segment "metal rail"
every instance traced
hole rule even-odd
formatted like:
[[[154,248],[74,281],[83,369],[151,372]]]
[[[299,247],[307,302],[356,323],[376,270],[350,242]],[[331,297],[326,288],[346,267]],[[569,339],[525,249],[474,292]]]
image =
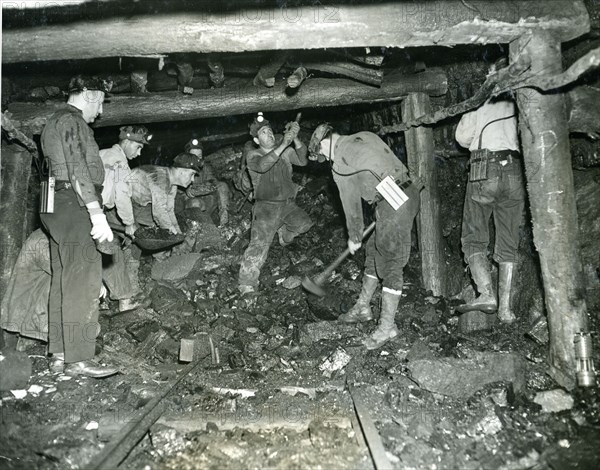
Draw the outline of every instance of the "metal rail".
[[[348,385],[349,390],[363,435],[373,461],[376,470],[392,470],[393,466],[388,458],[380,436],[367,410],[362,401],[355,392],[355,388]]]
[[[158,419],[164,411],[165,405],[164,398],[191,372],[200,365],[199,361],[186,366],[177,379],[161,393],[146,404],[118,434],[93,460],[86,468],[91,470],[114,469],[128,456],[131,451],[139,442]]]

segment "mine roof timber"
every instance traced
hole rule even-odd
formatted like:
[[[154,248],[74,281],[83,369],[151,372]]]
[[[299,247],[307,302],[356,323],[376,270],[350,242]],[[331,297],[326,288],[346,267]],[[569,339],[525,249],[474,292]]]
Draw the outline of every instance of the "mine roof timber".
[[[251,7],[219,12],[195,11],[109,18],[4,30],[2,44],[2,63],[122,56],[147,56],[184,52],[236,52],[266,50],[385,46],[391,47],[448,46],[460,44],[508,43],[532,28],[548,30],[564,43],[589,31],[589,17],[582,0],[544,0],[484,1],[436,0],[419,2],[407,1],[345,5],[327,5],[315,4],[296,7],[268,8]],[[98,6],[110,15],[110,3]]]
[[[442,69],[432,68],[417,74],[404,75],[398,74],[388,74],[380,87],[373,87],[345,79],[314,78],[306,81],[295,94],[287,94],[284,82],[277,84],[272,88],[254,87],[249,79],[246,86],[195,90],[193,95],[185,95],[177,92],[173,92],[133,95],[115,95],[110,98],[110,103],[105,104],[102,117],[94,123],[94,127],[99,127],[132,123],[162,122],[208,118],[244,114],[260,111],[280,111],[319,107],[332,107],[363,103],[398,101],[411,92],[422,92],[434,96],[444,95],[448,89],[447,76]],[[58,109],[65,106],[65,103],[24,103],[14,102],[8,104],[8,111],[13,124],[24,132],[34,134],[40,133],[48,116]]]

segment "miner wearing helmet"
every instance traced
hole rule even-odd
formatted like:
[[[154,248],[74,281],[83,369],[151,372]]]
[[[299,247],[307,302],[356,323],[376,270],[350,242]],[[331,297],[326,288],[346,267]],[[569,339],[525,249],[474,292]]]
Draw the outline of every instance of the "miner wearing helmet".
[[[410,256],[412,226],[419,209],[419,199],[420,185],[411,181],[406,167],[383,140],[371,132],[361,132],[351,135],[339,135],[328,123],[317,126],[309,144],[310,160],[330,161],[333,178],[338,188],[346,219],[349,251],[353,254],[361,247],[364,229],[362,200],[374,205],[376,224],[374,233],[367,241],[365,267],[360,295],[353,307],[346,313],[340,316],[337,320],[349,323],[369,321],[373,319],[370,302],[381,280],[383,285],[381,299],[381,309],[378,328],[363,342],[367,349],[376,349],[399,334],[395,321],[395,317],[403,286],[403,270]],[[385,191],[380,185],[386,180]]]
[[[121,221],[126,227],[127,235],[133,235],[138,227],[135,223],[127,181],[131,171],[128,161],[137,158],[145,145],[149,144],[153,136],[145,126],[128,126],[120,127],[119,141],[110,148],[101,150],[100,155],[106,171],[102,194],[104,206],[110,209],[116,206],[116,211]]]
[[[246,145],[244,156],[253,186],[255,201],[253,211],[250,243],[243,256],[239,273],[239,289],[242,294],[255,292],[258,286],[260,270],[266,260],[269,248],[274,236],[278,233],[279,243],[283,246],[290,244],[295,237],[308,231],[313,223],[307,214],[295,204],[296,194],[299,188],[292,180],[292,165],[301,166],[307,165],[307,148],[298,138],[299,126],[297,122],[288,123],[284,135],[275,135],[268,120],[260,114],[250,125],[250,133],[254,142]]]
[[[145,126],[139,125],[130,125],[119,128],[119,142],[108,148],[100,151],[100,157],[104,165],[105,173],[102,194],[102,198],[108,220],[113,223],[125,225],[125,233],[132,238],[138,227],[134,218],[129,181],[131,177],[131,170],[128,162],[138,157],[143,149],[144,145],[148,145],[153,137]],[[140,301],[136,298],[141,292],[138,275],[139,263],[131,252],[131,248],[122,249],[120,242],[109,259],[104,259],[104,282],[108,288],[111,299],[119,301],[119,312],[125,312],[140,306]]]
[[[102,112],[105,95],[111,89],[111,82],[97,77],[86,77],[78,75],[69,82],[67,106],[55,111],[47,120],[41,136],[41,147],[49,168],[49,176],[55,178],[54,208],[40,214],[41,221],[50,237],[50,254],[52,269],[52,277],[49,300],[49,353],[53,354],[52,363],[57,368],[64,368],[65,372],[75,375],[80,374],[99,378],[115,374],[118,369],[103,366],[94,361],[96,338],[100,331],[98,299],[102,284],[102,267],[100,256],[90,256],[88,248],[95,248],[95,244],[113,240],[113,234],[102,208],[100,192],[104,177],[104,170],[93,131],[89,126]]]
[[[477,311],[493,314],[497,311],[499,320],[504,323],[513,323],[516,319],[512,306],[512,288],[518,251],[520,227],[523,221],[523,211],[525,200],[524,176],[517,127],[517,116],[515,103],[510,97],[501,95],[489,99],[477,109],[464,114],[459,122],[455,132],[456,141],[462,146],[470,150],[470,168],[464,205],[461,239],[463,253],[479,295],[468,303],[458,306],[456,310],[462,313]],[[490,240],[489,233],[489,222],[493,214],[495,230],[494,261],[498,262],[498,289],[499,299],[497,299],[487,254]],[[500,69],[509,65],[504,56],[490,66],[489,75]]]
[[[218,209],[219,221],[219,225],[224,227],[228,222],[228,207],[231,193],[229,187],[226,182],[218,180],[215,176],[213,168],[204,160],[202,143],[197,139],[193,138],[185,146],[185,152],[180,154],[174,159],[174,163],[178,166],[196,170],[197,174],[193,182],[184,192],[180,192],[181,196],[184,200],[184,204],[186,208],[193,207],[199,207],[210,214],[216,209]]]

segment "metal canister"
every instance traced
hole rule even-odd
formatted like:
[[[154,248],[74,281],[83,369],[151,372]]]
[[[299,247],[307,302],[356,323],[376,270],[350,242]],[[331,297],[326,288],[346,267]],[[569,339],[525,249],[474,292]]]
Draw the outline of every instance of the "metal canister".
[[[596,378],[592,350],[592,340],[591,333],[586,333],[582,331],[582,332],[576,334],[574,339],[575,353],[577,364],[576,374],[578,385],[584,387],[596,386]]]

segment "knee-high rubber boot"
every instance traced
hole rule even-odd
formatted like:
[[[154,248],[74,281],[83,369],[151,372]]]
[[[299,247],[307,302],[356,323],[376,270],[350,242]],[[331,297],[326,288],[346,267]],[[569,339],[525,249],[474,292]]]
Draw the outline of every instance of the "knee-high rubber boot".
[[[469,265],[472,277],[476,285],[479,296],[471,302],[457,307],[457,311],[463,313],[471,311],[479,311],[490,314],[495,313],[497,309],[497,301],[493,291],[491,275],[486,256],[478,253],[472,256],[469,261]]]
[[[380,348],[382,346],[388,341],[396,337],[399,333],[395,323],[395,317],[401,294],[401,291],[397,291],[391,292],[385,288],[382,292],[382,304],[381,313],[378,326],[374,332],[364,342],[366,349],[371,350]]]
[[[515,263],[511,262],[501,262],[499,265],[499,302],[498,317],[501,322],[506,323],[512,323],[517,319],[511,308],[512,290],[512,285]]]
[[[338,321],[349,323],[365,322],[373,319],[372,311],[370,306],[370,302],[379,283],[378,279],[369,275],[364,275],[362,287],[358,300],[348,312],[339,316]]]

